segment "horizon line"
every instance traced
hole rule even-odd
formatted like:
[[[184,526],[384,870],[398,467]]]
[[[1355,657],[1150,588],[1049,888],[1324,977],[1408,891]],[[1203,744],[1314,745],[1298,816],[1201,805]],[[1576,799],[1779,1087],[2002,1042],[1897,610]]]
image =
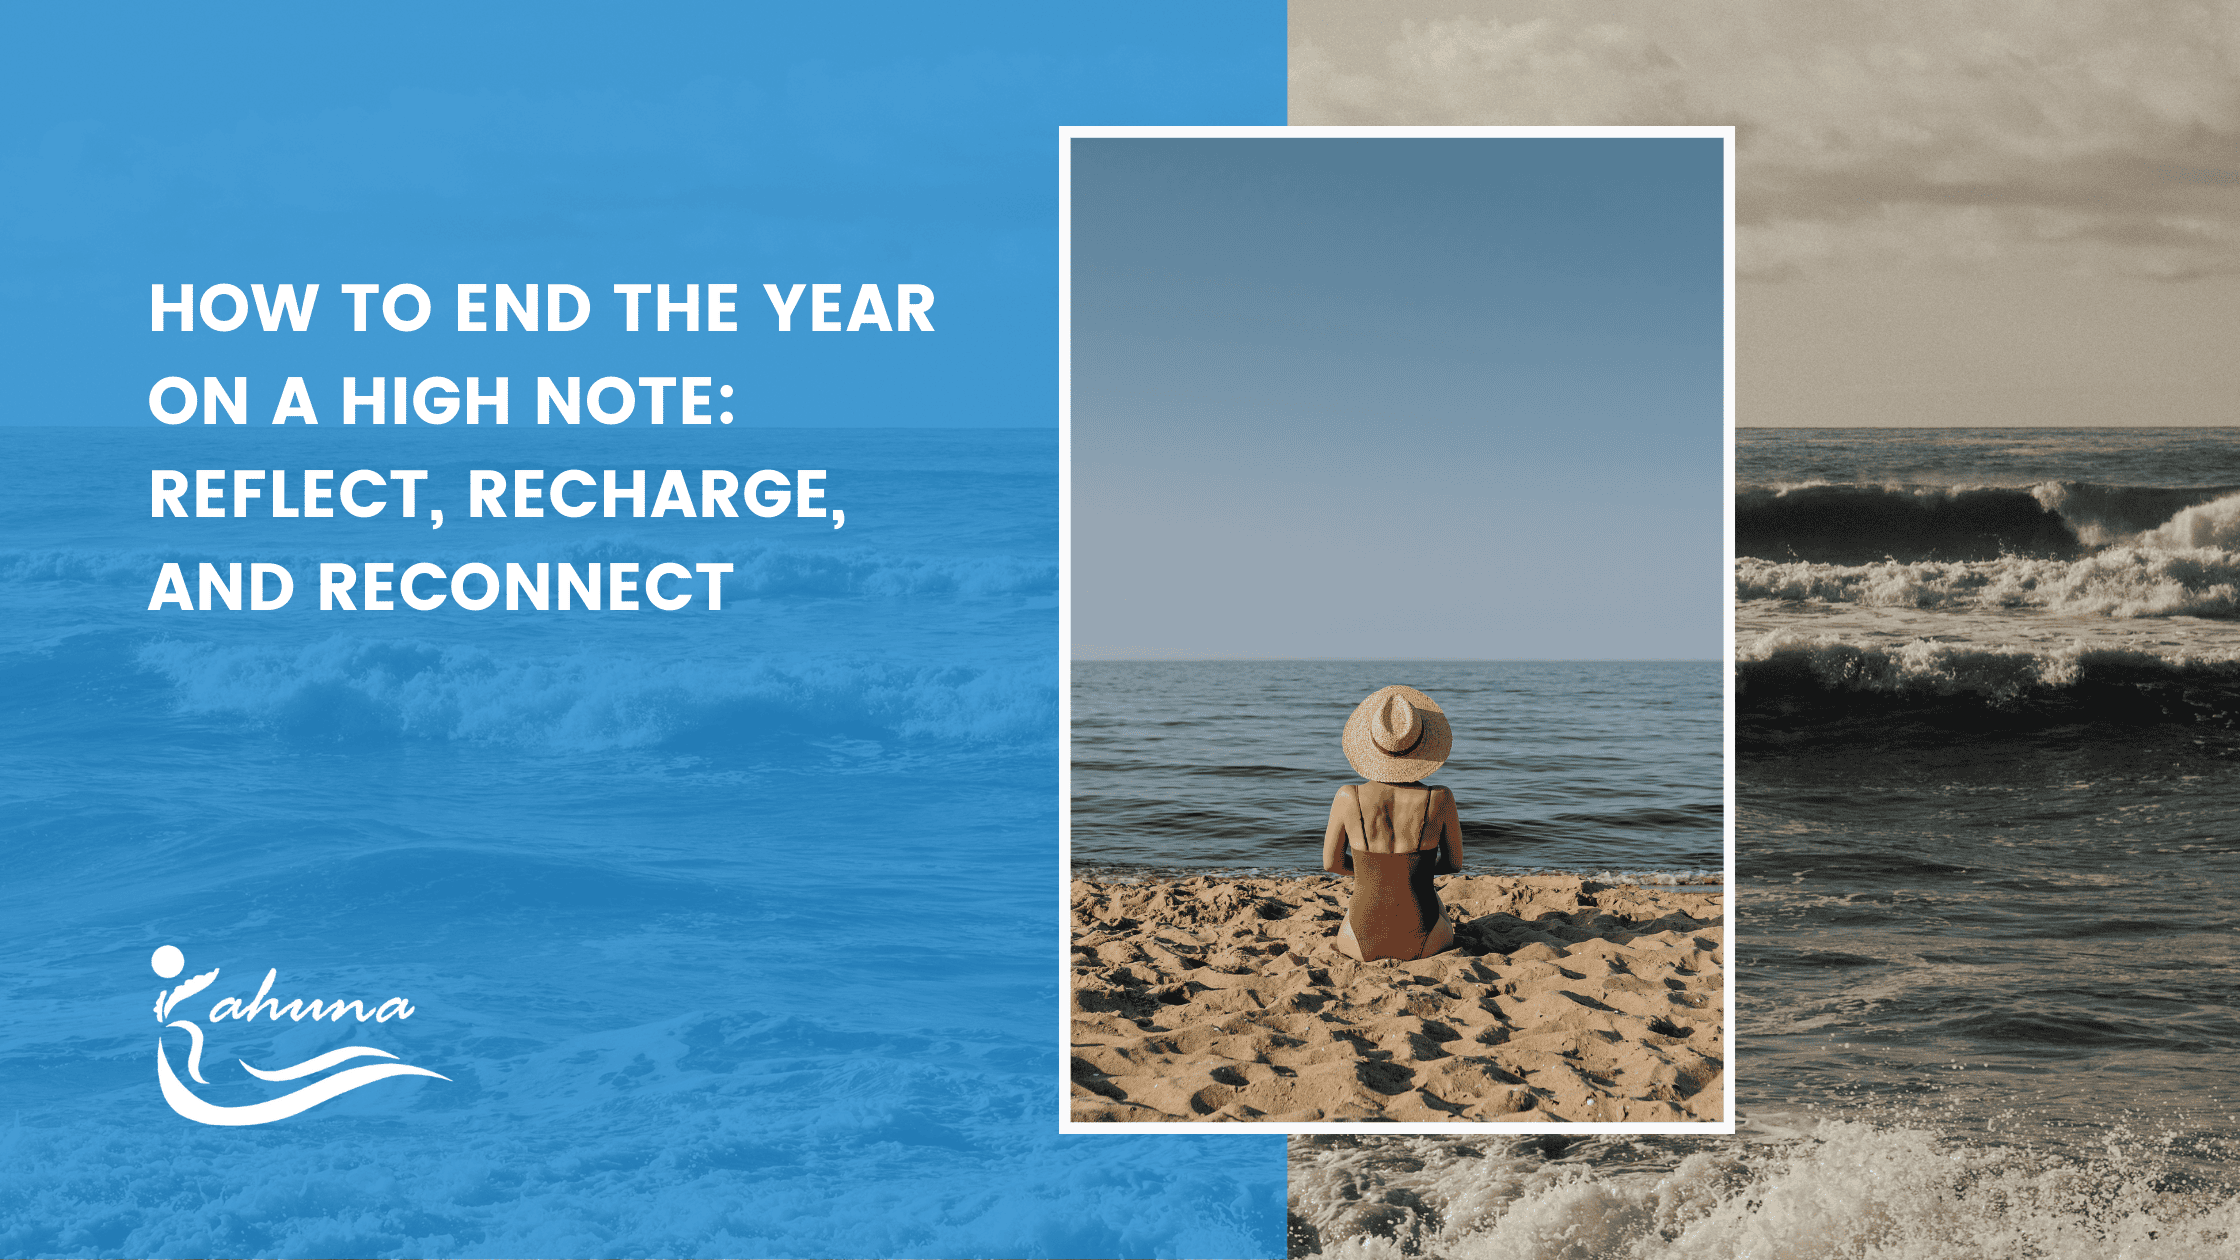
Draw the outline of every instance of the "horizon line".
[[[1988,422],[1972,423],[1814,424],[1745,424],[1737,421],[1735,429],[1836,429],[1840,430],[1925,429],[2035,429],[2058,430],[2123,429],[2215,429],[2240,428],[2240,419],[2229,423],[2182,423],[2176,424],[2116,423],[2068,424],[2033,424]]]
[[[1237,656],[1225,655],[1191,656],[1091,656],[1069,655],[1068,660],[1074,662],[1119,663],[1293,662],[1306,663],[1640,663],[1723,663],[1722,657],[1452,657],[1448,656],[1428,657]]]

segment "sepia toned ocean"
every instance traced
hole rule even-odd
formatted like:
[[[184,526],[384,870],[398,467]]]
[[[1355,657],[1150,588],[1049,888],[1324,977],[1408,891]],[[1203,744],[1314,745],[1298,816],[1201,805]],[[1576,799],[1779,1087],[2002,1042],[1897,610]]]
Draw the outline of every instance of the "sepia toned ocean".
[[[1822,1114],[1855,1100],[1873,1109],[1909,1099],[1955,1143],[2018,1146],[2076,1159],[2114,1148],[2163,1165],[2171,1188],[2240,1186],[2230,1133],[2240,1088],[2240,591],[2240,431],[2123,430],[1743,431],[1738,453],[1741,961],[1744,1106],[1763,1113]]]
[[[2240,689],[2240,430],[1743,430],[1738,443],[1737,1136],[1294,1138],[1291,1187],[1293,1254],[1548,1258],[1772,1256],[2198,1258],[2240,1255]]]

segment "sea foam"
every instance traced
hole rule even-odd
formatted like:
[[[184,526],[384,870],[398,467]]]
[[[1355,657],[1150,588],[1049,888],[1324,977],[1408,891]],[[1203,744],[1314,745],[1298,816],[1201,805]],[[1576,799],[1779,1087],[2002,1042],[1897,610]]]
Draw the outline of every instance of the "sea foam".
[[[2215,548],[2240,548],[2240,495],[2231,495],[2211,502],[2187,507],[2153,530],[2146,533],[2139,540],[2142,545],[2166,547]]]
[[[1813,600],[1866,606],[1916,608],[2029,608],[2121,618],[2240,615],[2240,552],[2212,546],[2163,549],[2146,545],[2115,547],[2072,560],[2009,555],[1982,561],[1889,561],[1850,565],[1743,558],[1737,562],[1737,599]],[[2240,498],[2234,498],[2232,529],[2240,530]]]
[[[1737,679],[1746,699],[1752,691],[1813,689],[1826,692],[1945,697],[1966,696],[2003,703],[2046,698],[2045,694],[2088,684],[2131,686],[2184,683],[2189,703],[2220,696],[2228,707],[2240,693],[2240,658],[2229,654],[2190,654],[2180,648],[2090,646],[2076,642],[2042,646],[1980,646],[1921,639],[1899,644],[1862,645],[1789,627],[1769,632],[1737,652]]]
[[[1308,1140],[1293,1147],[1290,1200],[1293,1254],[1370,1258],[1427,1257],[1442,1260],[1729,1260],[1733,1257],[1874,1257],[1878,1260],[2109,1260],[2120,1257],[2191,1260],[2231,1256],[2240,1239],[2240,1196],[2216,1191],[2169,1193],[2161,1149],[2150,1139],[2115,1138],[2091,1158],[2054,1157],[2018,1148],[1951,1140],[1930,1129],[1831,1120],[1779,1141],[1712,1140],[1683,1156],[1645,1159],[1625,1139],[1589,1139],[1576,1149],[1607,1158],[1547,1158],[1545,1139],[1451,1138]]]

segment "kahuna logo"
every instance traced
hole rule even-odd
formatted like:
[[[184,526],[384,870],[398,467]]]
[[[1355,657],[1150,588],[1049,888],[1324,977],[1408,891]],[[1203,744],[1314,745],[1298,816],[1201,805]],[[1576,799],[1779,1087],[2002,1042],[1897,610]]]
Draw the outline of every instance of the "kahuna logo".
[[[391,1077],[408,1075],[450,1080],[438,1073],[399,1062],[363,1065],[341,1071],[272,1099],[244,1106],[219,1106],[197,1096],[174,1072],[159,1032],[157,1072],[163,1096],[174,1111],[191,1120],[210,1125],[241,1126],[268,1123],[288,1118],[360,1087]],[[291,1001],[284,1005],[268,995],[278,974],[269,969],[254,999],[245,1005],[237,996],[219,999],[205,1017],[214,1025],[223,1020],[251,1020],[262,1014],[276,1021],[284,1014],[294,1021],[326,1019],[338,1023],[349,1013],[359,1022],[409,1018],[415,1008],[403,997],[391,997],[369,1012],[362,1001]],[[188,1076],[198,1083],[209,1084],[200,1071],[205,1038],[202,1028],[190,1020],[169,1018],[181,1002],[207,988],[220,974],[216,968],[159,993],[153,1010],[165,1027],[185,1030],[191,1040],[186,1062]],[[369,1057],[395,1060],[396,1055],[367,1046],[346,1046],[284,1068],[266,1071],[237,1060],[247,1073],[264,1081],[285,1082],[312,1076],[351,1059]],[[186,967],[183,952],[168,943],[155,951],[150,962],[155,974],[167,980],[178,977]]]

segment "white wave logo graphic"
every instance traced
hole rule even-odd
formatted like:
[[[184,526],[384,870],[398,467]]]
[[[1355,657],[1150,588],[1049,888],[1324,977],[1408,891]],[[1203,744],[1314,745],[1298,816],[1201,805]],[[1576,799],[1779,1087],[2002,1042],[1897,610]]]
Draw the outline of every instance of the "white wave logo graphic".
[[[368,1084],[398,1076],[420,1076],[449,1081],[439,1073],[400,1062],[360,1065],[332,1075],[275,1098],[244,1106],[218,1106],[196,1095],[176,1074],[159,1033],[157,1073],[164,1100],[179,1116],[211,1126],[242,1126],[264,1124],[286,1119]],[[402,997],[388,999],[369,1012],[362,1001],[322,1003],[293,1000],[285,1005],[267,996],[278,972],[269,970],[255,998],[245,1006],[237,997],[217,1001],[207,1018],[214,1023],[229,1018],[247,1021],[265,1009],[274,1021],[285,1012],[293,1021],[326,1019],[339,1023],[347,1009],[354,1008],[358,1022],[408,1018],[415,1008]],[[168,1018],[181,1001],[207,988],[220,973],[215,968],[158,994],[154,1010],[159,1023],[188,1032],[190,1040],[186,1074],[197,1083],[209,1085],[200,1068],[206,1035],[193,1021]],[[266,1071],[238,1060],[244,1071],[262,1080],[278,1082],[302,1079],[353,1059],[371,1057],[394,1060],[397,1056],[371,1046],[344,1046],[290,1066]],[[184,954],[173,945],[164,945],[154,952],[150,965],[159,978],[174,979],[185,969]]]

